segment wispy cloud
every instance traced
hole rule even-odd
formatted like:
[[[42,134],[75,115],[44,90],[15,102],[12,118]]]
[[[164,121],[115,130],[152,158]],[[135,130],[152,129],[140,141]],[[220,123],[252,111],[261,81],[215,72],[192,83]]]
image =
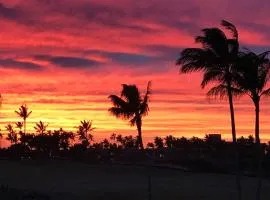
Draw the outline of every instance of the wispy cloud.
[[[9,68],[17,69],[32,70],[41,70],[42,68],[42,66],[31,62],[18,61],[14,59],[0,59],[0,67]]]
[[[102,63],[97,61],[84,58],[76,57],[59,56],[41,55],[37,55],[33,58],[37,60],[48,61],[52,64],[67,68],[90,68],[96,66],[97,66]]]

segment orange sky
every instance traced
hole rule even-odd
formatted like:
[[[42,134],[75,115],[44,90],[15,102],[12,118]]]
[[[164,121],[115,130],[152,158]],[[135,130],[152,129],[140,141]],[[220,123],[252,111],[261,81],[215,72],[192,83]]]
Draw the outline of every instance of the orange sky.
[[[137,0],[98,0],[63,0],[59,1],[31,0],[27,1],[19,0],[4,0],[0,6],[0,52],[1,92],[3,96],[3,104],[1,110],[0,123],[2,131],[7,123],[13,123],[20,120],[14,112],[20,105],[26,103],[33,112],[29,120],[29,130],[33,130],[34,123],[41,120],[49,123],[49,129],[59,128],[72,129],[79,124],[80,120],[91,119],[96,128],[94,136],[99,137],[108,137],[111,133],[136,134],[136,129],[129,126],[127,122],[116,119],[108,114],[110,103],[107,97],[111,94],[119,94],[122,83],[137,84],[141,90],[145,92],[147,81],[151,80],[153,92],[150,105],[150,112],[143,122],[144,136],[149,138],[155,135],[164,136],[170,134],[177,136],[202,136],[207,133],[222,133],[224,138],[230,138],[230,122],[227,102],[206,99],[204,91],[200,89],[200,74],[184,75],[179,75],[174,62],[182,48],[194,46],[193,39],[199,33],[200,29],[206,26],[218,26],[222,18],[232,21],[239,28],[241,44],[258,52],[270,49],[270,20],[268,12],[270,8],[268,0],[262,0],[263,5],[258,6],[255,0],[230,1],[198,0],[189,1],[169,0],[151,0],[147,1]],[[239,135],[248,135],[253,133],[254,121],[253,106],[248,98],[244,98],[236,101],[236,114],[237,130]],[[263,139],[270,139],[270,125],[269,120],[270,100],[263,99],[261,118],[261,130]],[[253,12],[251,17],[247,12],[252,8]],[[229,2],[235,3],[232,9]]]

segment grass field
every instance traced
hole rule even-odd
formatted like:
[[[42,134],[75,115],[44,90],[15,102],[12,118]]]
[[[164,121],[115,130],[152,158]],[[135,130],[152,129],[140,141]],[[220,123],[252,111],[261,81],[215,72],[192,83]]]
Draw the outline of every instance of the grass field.
[[[110,200],[115,199],[142,200],[147,199],[147,177],[148,169],[141,167],[119,166],[97,166],[64,161],[38,162],[22,162],[0,161],[0,184],[7,184],[11,187],[17,188],[22,190],[27,189],[35,190],[50,195],[53,200],[74,200]],[[194,173],[190,173],[173,170],[163,169],[152,169],[152,200],[201,200],[205,199],[210,200],[219,200],[236,199],[235,181],[234,176],[218,174]],[[255,199],[255,179],[243,177],[244,196],[244,200]],[[263,199],[270,200],[270,181],[263,181]]]

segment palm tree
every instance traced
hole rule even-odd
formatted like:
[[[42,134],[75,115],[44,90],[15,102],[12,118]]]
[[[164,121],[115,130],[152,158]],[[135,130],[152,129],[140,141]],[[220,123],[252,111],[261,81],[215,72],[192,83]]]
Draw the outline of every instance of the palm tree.
[[[78,126],[78,130],[77,132],[79,136],[79,138],[85,146],[88,146],[93,139],[93,135],[90,133],[96,128],[92,127],[92,121],[88,121],[84,120],[79,123],[81,123],[79,127]]]
[[[270,88],[265,89],[270,78],[270,61],[268,57],[270,53],[270,51],[264,52],[259,54],[249,51],[240,54],[239,57],[239,64],[238,64],[240,71],[237,78],[237,86],[246,94],[250,97],[254,104],[255,110],[255,142],[257,147],[258,155],[257,154],[258,160],[258,183],[257,187],[256,196],[257,200],[261,199],[260,198],[261,182],[261,172],[263,151],[261,149],[259,124],[260,102],[261,98],[265,96],[270,96]]]
[[[147,115],[149,111],[149,99],[151,92],[151,82],[149,81],[148,83],[146,92],[144,96],[142,97],[139,90],[136,85],[131,85],[123,84],[122,87],[121,96],[111,95],[109,97],[113,105],[109,110],[110,113],[118,118],[121,118],[125,120],[129,120],[130,125],[132,126],[136,125],[138,133],[138,146],[142,149],[144,149],[142,139],[142,117]]]
[[[18,127],[19,130],[19,134],[22,135],[23,122],[16,122],[15,124],[17,129]]]
[[[37,123],[36,124],[34,128],[38,134],[44,134],[42,133],[46,132],[46,130],[48,126],[48,124],[43,123],[45,122],[40,121]]]
[[[21,107],[20,105],[19,111],[15,111],[19,117],[23,118],[24,130],[24,134],[26,134],[26,120],[30,115],[32,112],[33,111],[28,111],[28,109],[27,105],[22,105]]]
[[[233,102],[233,96],[236,95],[241,94],[238,90],[234,88],[234,79],[236,72],[237,74],[236,62],[238,55],[239,49],[238,36],[238,32],[235,26],[228,21],[222,20],[221,25],[232,33],[232,38],[227,38],[225,34],[221,29],[217,28],[206,28],[202,30],[203,34],[202,36],[196,36],[195,42],[200,44],[203,46],[200,48],[187,48],[183,50],[180,57],[177,61],[176,65],[181,65],[180,71],[183,73],[187,73],[199,71],[203,71],[203,79],[201,83],[202,89],[211,82],[215,82],[218,84],[216,86],[210,89],[207,95],[212,96],[212,95],[217,96],[223,97],[227,96],[229,100],[231,122],[232,138],[235,149],[236,165],[236,180],[238,192],[238,200],[242,199],[239,169],[239,163],[237,145],[237,141],[235,123],[234,109]]]
[[[12,144],[17,144],[18,140],[18,138],[17,134],[14,129],[12,125],[10,124],[9,124],[5,127],[8,132],[7,138],[5,139],[9,140]]]
[[[23,127],[23,122],[17,122],[15,123],[16,127],[17,128],[21,131]]]

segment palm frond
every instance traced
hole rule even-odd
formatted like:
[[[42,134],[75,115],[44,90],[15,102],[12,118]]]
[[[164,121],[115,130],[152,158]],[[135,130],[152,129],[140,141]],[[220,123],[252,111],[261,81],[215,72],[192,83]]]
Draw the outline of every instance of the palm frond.
[[[127,102],[126,102],[122,99],[119,97],[115,95],[110,95],[108,98],[110,99],[113,105],[117,107],[126,108],[127,106]]]
[[[242,96],[245,95],[245,91],[239,88],[233,87],[231,87],[231,91],[233,96],[237,98]]]
[[[269,88],[265,90],[261,93],[261,96],[270,96],[270,88]]]
[[[177,65],[181,65],[180,70],[181,73],[188,73],[192,72],[201,71],[206,68],[206,67],[211,66],[215,63],[215,55],[210,51],[198,48],[187,48],[182,51],[180,57],[176,62]]]
[[[231,23],[225,20],[222,20],[221,23],[221,25],[231,32],[233,36],[234,39],[238,39],[238,32],[235,26],[236,25],[234,25]]]
[[[210,97],[218,98],[222,99],[227,96],[228,92],[227,91],[227,87],[224,85],[220,85],[213,87],[207,92],[207,96]]]
[[[127,112],[129,111],[122,109],[124,108],[113,107],[109,109],[109,111],[110,113],[118,118],[126,119],[130,119],[134,114],[130,112]]]
[[[228,55],[228,45],[226,36],[224,32],[218,28],[206,28],[202,30],[203,34],[203,36],[198,36],[195,38],[195,42],[198,43],[202,44],[203,48],[206,49],[210,50],[215,54],[218,56],[223,57]]]
[[[203,79],[201,83],[201,87],[204,88],[205,88],[206,85],[208,85],[208,83],[218,81],[222,79],[223,78],[222,74],[223,75],[221,71],[217,68],[216,69],[212,69],[205,71],[205,73],[203,75]]]
[[[144,116],[148,114],[149,110],[149,105],[148,105],[150,100],[150,96],[152,92],[151,87],[152,84],[150,80],[147,85],[147,89],[144,97],[140,107],[140,115],[144,115]]]
[[[31,111],[27,113],[26,116],[28,118],[32,112],[33,111]]]
[[[228,95],[228,86],[224,85],[225,84],[222,84],[218,85],[214,87],[213,87],[207,92],[207,96],[210,97],[218,98],[223,99],[227,97]],[[234,97],[238,97],[243,95],[246,93],[242,90],[234,87],[230,87],[231,92]]]
[[[122,97],[124,97],[126,101],[130,103],[130,105],[134,104],[132,105],[138,105],[140,101],[140,96],[141,96],[139,91],[136,85],[132,85],[122,84],[121,98]]]
[[[135,115],[130,121],[130,125],[133,126],[136,124],[137,118]]]
[[[16,114],[21,117],[21,113],[19,111],[15,111]]]

